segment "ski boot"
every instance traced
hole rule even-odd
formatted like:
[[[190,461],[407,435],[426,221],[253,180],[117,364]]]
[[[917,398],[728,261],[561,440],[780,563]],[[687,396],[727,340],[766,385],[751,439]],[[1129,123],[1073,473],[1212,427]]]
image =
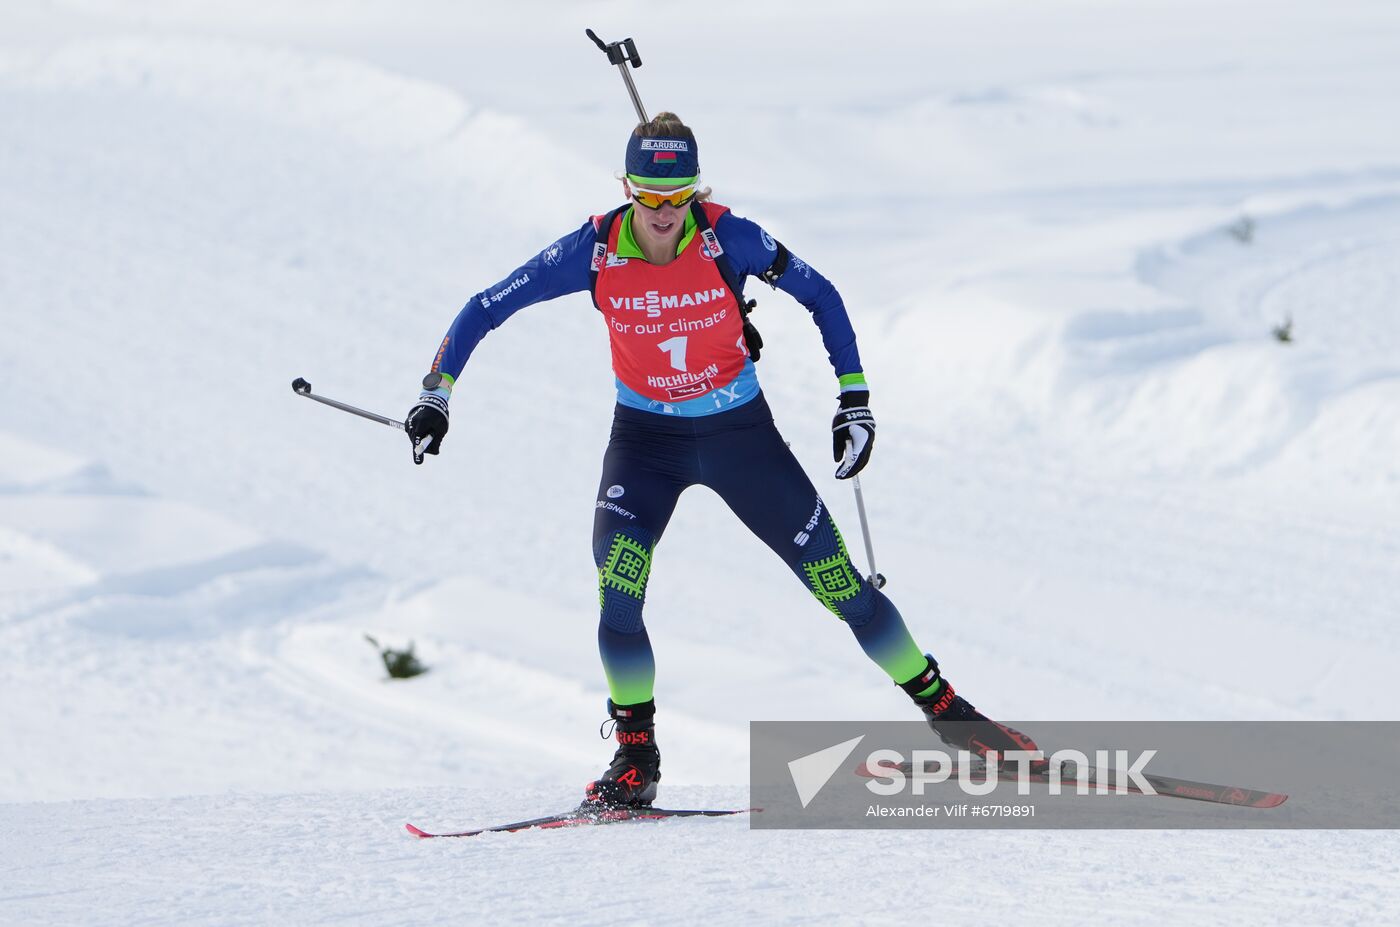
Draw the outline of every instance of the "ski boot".
[[[618,706],[608,700],[609,719],[600,728],[600,737],[608,738],[604,730],[611,721],[615,727],[615,737],[619,745],[609,768],[597,779],[586,786],[586,801],[608,806],[649,806],[655,800],[660,773],[660,755],[654,739],[654,700],[630,706]]]
[[[941,677],[937,662],[928,654],[926,670],[901,686],[922,710],[930,727],[948,746],[956,750],[965,750],[985,760],[988,751],[995,751],[1003,759],[1008,751],[1034,751],[1038,749],[1034,741],[1025,734],[988,718],[955,692],[951,685]]]

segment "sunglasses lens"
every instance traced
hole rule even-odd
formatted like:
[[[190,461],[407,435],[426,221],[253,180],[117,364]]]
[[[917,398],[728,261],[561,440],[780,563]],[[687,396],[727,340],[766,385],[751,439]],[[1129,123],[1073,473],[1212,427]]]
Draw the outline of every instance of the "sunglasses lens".
[[[695,194],[694,187],[687,187],[674,192],[660,193],[633,188],[633,194],[637,202],[644,206],[654,209],[666,204],[678,207],[684,205],[690,201]]]

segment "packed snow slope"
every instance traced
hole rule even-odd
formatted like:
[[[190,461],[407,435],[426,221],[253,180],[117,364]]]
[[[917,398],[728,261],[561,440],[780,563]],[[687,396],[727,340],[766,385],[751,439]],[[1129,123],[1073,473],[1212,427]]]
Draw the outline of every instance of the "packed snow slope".
[[[751,833],[738,818],[417,844],[400,827],[491,823],[565,807],[611,753],[595,734],[606,692],[596,659],[591,514],[613,400],[606,337],[585,294],[527,310],[484,341],[459,382],[445,453],[415,468],[402,435],[294,397],[289,381],[396,417],[405,414],[446,326],[465,299],[620,197],[615,172],[632,118],[624,90],[582,30],[638,40],[642,100],[696,126],[715,199],[756,220],[838,284],[857,329],[881,432],[864,484],[879,565],[916,636],[973,702],[1004,719],[1396,719],[1400,640],[1400,219],[1400,11],[1391,3],[1106,2],[643,5],[389,3],[34,0],[0,8],[0,743],[0,923],[415,923],[472,916],[491,922],[884,922],[920,909],[1079,924],[1092,915],[1208,923],[1371,921],[1400,903],[1400,841],[1388,833]],[[906,700],[712,494],[687,493],[656,556],[647,619],[658,657],[665,804],[745,803],[748,720],[908,718]],[[783,295],[757,293],[767,349],[759,371],[779,424],[853,542],[859,535],[849,488],[829,478],[833,377],[807,314]],[[429,674],[389,684],[364,634],[415,647]]]

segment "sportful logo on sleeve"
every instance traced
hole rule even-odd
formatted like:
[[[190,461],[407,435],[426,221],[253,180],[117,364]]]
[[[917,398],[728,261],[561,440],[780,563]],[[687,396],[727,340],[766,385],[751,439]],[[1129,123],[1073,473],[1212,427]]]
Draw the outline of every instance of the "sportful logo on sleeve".
[[[528,283],[530,279],[529,274],[525,273],[494,293],[483,292],[480,296],[480,302],[484,308],[489,309],[493,303],[497,303],[506,298],[512,292]]]

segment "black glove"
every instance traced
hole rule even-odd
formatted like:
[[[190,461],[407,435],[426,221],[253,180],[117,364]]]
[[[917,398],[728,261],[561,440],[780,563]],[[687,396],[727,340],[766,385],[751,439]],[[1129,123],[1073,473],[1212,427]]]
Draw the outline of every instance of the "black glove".
[[[446,390],[439,387],[442,375],[430,373],[423,381],[424,390],[420,395],[418,402],[411,409],[405,422],[405,430],[413,446],[413,457],[415,465],[422,465],[425,454],[437,455],[449,427],[448,394]]]
[[[876,423],[868,406],[869,393],[866,389],[842,392],[839,397],[839,409],[832,422],[833,440],[833,460],[840,464],[835,472],[836,479],[847,479],[859,473],[868,463],[874,443]]]

